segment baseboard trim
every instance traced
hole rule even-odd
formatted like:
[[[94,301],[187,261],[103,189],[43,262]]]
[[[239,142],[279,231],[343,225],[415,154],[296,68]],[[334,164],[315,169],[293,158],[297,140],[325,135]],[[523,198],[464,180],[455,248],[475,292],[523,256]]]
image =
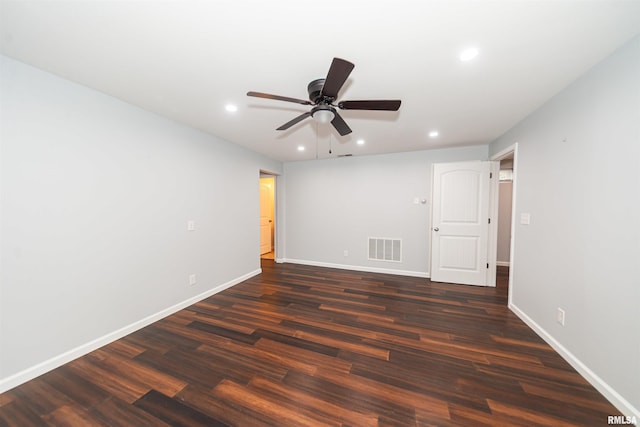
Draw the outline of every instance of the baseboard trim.
[[[279,262],[297,264],[315,266],[319,267],[334,268],[355,271],[378,273],[424,278],[429,278],[430,274],[426,272],[422,272],[406,270],[400,270],[366,266],[352,265],[334,263],[330,263],[306,260],[283,258],[275,262]]]
[[[510,303],[509,308],[556,351],[582,376],[608,400],[612,404],[626,416],[633,417],[640,420],[640,410],[634,406],[591,370],[579,359],[532,319],[514,304]]]
[[[0,393],[3,393],[56,368],[64,364],[74,360],[127,335],[166,317],[200,301],[261,273],[263,271],[259,268],[251,272],[214,287],[204,292],[142,319],[124,327],[63,353],[1,380],[0,381]]]

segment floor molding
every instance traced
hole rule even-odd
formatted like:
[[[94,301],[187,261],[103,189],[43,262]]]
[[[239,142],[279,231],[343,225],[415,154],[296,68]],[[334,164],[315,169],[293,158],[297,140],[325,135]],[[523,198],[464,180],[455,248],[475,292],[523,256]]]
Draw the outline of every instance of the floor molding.
[[[612,404],[625,415],[629,417],[634,417],[640,420],[640,410],[636,408],[628,401],[618,393],[607,383],[590,369],[578,358],[561,344],[550,334],[513,303],[508,306],[515,314],[533,330],[546,342],[596,389]]]
[[[42,362],[8,377],[0,380],[0,393],[3,393],[17,386],[35,378],[60,366],[138,330],[174,313],[222,291],[261,273],[263,269],[259,268],[251,272],[214,287],[204,292],[119,329]]]
[[[287,263],[307,265],[321,267],[334,268],[355,271],[389,274],[395,275],[426,278],[430,278],[430,274],[427,272],[422,272],[407,270],[401,270],[384,268],[364,266],[322,262],[287,258],[276,259],[276,262],[281,263]]]

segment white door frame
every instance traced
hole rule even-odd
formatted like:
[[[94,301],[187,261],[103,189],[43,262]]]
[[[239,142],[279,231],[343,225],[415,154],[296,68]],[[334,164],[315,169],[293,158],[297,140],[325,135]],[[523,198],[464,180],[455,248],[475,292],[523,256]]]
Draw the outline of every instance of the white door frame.
[[[515,234],[516,216],[517,175],[518,153],[518,143],[516,142],[490,157],[490,160],[494,160],[499,161],[510,156],[512,153],[513,157],[513,169],[512,192],[511,221],[511,232],[510,249],[509,268],[508,291],[508,305],[512,306],[513,285],[513,281],[515,266],[514,262],[515,244],[516,232]],[[496,221],[495,236],[492,234],[491,238],[497,246],[497,223]]]

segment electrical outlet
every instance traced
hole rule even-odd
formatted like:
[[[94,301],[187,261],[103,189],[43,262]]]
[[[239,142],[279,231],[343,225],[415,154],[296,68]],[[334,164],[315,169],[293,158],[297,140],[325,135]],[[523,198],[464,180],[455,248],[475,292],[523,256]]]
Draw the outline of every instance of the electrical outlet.
[[[557,310],[557,315],[556,319],[559,324],[563,326],[565,325],[565,312],[563,309],[559,308]]]
[[[189,285],[193,286],[194,285],[195,285],[197,281],[196,278],[196,274],[190,274],[189,277]]]

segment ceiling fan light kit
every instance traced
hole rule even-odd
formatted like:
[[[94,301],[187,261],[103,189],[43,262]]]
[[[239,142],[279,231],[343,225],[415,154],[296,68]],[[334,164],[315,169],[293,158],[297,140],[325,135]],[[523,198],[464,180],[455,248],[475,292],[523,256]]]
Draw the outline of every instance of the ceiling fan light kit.
[[[334,119],[336,114],[334,109],[326,105],[322,105],[312,109],[311,114],[312,118],[316,121],[321,124],[325,124],[330,123]]]
[[[276,129],[279,130],[286,130],[306,118],[311,117],[317,122],[322,124],[331,123],[341,136],[346,135],[353,132],[336,109],[349,110],[368,110],[397,111],[401,105],[401,100],[377,100],[343,101],[335,103],[339,93],[354,67],[351,62],[338,58],[334,58],[326,78],[313,80],[308,86],[309,101],[293,98],[252,91],[248,92],[248,96],[263,98],[314,106],[311,110],[298,116]]]

